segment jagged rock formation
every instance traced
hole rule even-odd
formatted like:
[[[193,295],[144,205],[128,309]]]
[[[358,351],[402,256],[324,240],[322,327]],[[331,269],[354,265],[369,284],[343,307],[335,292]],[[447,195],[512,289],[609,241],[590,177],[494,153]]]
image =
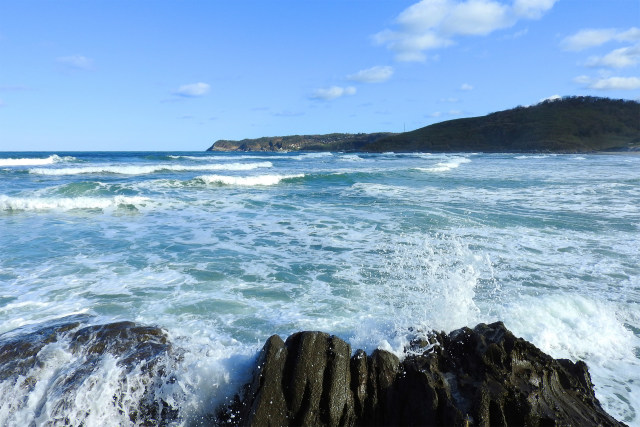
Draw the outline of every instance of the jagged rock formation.
[[[351,357],[351,347],[339,338],[320,332],[300,332],[291,336],[284,342],[277,334],[268,339],[259,356],[252,382],[246,386],[242,396],[219,417],[222,423],[232,425],[276,426],[303,425],[328,426],[379,425],[419,425],[486,426],[537,425],[612,426],[621,424],[604,412],[595,396],[587,367],[584,363],[552,358],[527,341],[515,337],[500,321],[489,325],[481,324],[472,329],[464,328],[448,334],[433,334],[430,339],[412,343],[408,356],[401,362],[394,354],[378,349],[368,356],[360,349]]]

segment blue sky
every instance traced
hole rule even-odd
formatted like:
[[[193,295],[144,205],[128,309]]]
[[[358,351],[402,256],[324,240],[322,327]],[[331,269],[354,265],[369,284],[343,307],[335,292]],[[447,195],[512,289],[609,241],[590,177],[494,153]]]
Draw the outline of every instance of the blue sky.
[[[0,0],[0,151],[127,150],[204,150],[218,139],[237,139],[279,135],[410,130],[440,121],[484,114],[521,105],[533,104],[552,96],[587,95],[629,99],[640,99],[640,0],[405,0],[141,1],[58,1]]]

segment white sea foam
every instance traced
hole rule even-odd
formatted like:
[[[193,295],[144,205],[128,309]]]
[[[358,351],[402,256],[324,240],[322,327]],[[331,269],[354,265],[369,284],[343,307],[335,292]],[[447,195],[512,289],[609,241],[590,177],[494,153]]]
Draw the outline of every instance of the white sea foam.
[[[4,158],[0,159],[0,167],[23,166],[31,166],[50,165],[56,163],[75,161],[76,157],[68,156],[61,157],[55,154],[45,158]]]
[[[0,258],[0,282],[10,283],[0,291],[0,332],[83,310],[107,320],[130,320],[167,329],[173,347],[185,352],[183,361],[170,372],[173,382],[161,384],[156,396],[181,408],[181,421],[188,425],[214,410],[218,402],[238,391],[245,381],[251,359],[271,333],[285,337],[296,330],[317,329],[335,333],[356,348],[385,348],[400,354],[413,327],[449,330],[502,319],[508,328],[557,357],[582,358],[588,363],[598,396],[607,411],[628,424],[638,426],[639,360],[634,357],[640,318],[635,309],[640,297],[637,232],[639,191],[636,158],[588,156],[585,162],[573,161],[570,155],[556,160],[562,168],[548,168],[536,160],[527,169],[511,155],[479,155],[456,181],[444,183],[414,169],[467,157],[460,154],[366,156],[366,163],[340,162],[342,154],[299,162],[296,154],[268,156],[278,168],[248,172],[206,172],[135,177],[125,176],[91,177],[73,175],[55,182],[21,173],[3,191],[15,197],[0,197],[0,242],[10,256]],[[79,357],[52,346],[44,352],[51,357],[32,373],[45,388],[28,391],[18,382],[0,382],[0,396],[10,396],[7,404],[0,402],[0,425],[45,424],[59,398],[46,389]],[[68,412],[73,424],[127,424],[122,413],[114,413],[113,396],[121,370],[106,359]],[[61,197],[112,200],[115,195],[149,197],[134,215],[56,214],[71,207],[50,207],[51,213],[8,215],[1,204],[21,196],[37,205]],[[297,179],[266,191],[248,191],[248,178],[265,183],[265,176],[296,177],[303,171],[310,179]],[[164,162],[175,166],[235,162],[260,156],[227,154],[200,162],[178,159]],[[214,191],[194,175],[220,174]],[[136,408],[137,390],[126,389],[127,403]],[[37,402],[3,418],[4,414],[26,401]],[[127,387],[139,387],[138,377],[131,377]],[[131,157],[125,156],[119,166],[131,166]],[[116,204],[101,210],[125,211]],[[92,408],[89,419],[78,408]],[[35,409],[41,408],[42,417],[34,421]],[[46,398],[48,407],[36,406]]]
[[[132,206],[136,208],[143,207],[151,201],[148,198],[137,196],[92,197],[56,198],[18,197],[12,197],[4,195],[0,195],[0,211],[27,211],[50,210],[58,210],[65,211],[77,209],[112,209],[124,206]]]
[[[208,184],[218,184],[244,186],[267,186],[276,185],[285,180],[299,178],[303,178],[305,174],[297,174],[293,175],[267,175],[245,176],[206,175],[195,178],[195,179],[203,181]]]
[[[37,168],[29,169],[29,173],[44,175],[66,175],[89,174],[113,174],[140,175],[149,174],[166,171],[167,172],[178,172],[197,171],[218,170],[241,171],[253,170],[259,168],[270,168],[273,166],[271,162],[256,162],[254,163],[218,163],[202,165],[157,164],[153,165],[121,165],[99,166],[92,166],[73,168]]]
[[[626,384],[640,383],[640,361],[633,352],[640,347],[640,339],[623,325],[625,313],[620,311],[616,304],[570,293],[558,293],[545,296],[525,296],[504,307],[499,307],[506,325],[517,335],[529,340],[545,352],[556,358],[566,358],[586,361],[595,387],[596,395],[607,411],[616,418],[626,422],[637,421],[637,411],[640,406],[640,396],[635,391],[621,383],[622,378]]]
[[[550,157],[549,155],[518,155],[513,158],[520,160],[529,159],[544,159]]]
[[[345,154],[347,155],[342,155],[340,158],[340,160],[346,161],[359,162],[366,160],[356,154]]]
[[[437,163],[432,167],[425,168],[421,167],[415,168],[421,171],[437,173],[450,171],[450,170],[458,168],[460,165],[471,162],[470,158],[462,157],[454,158],[447,161]]]
[[[306,153],[290,157],[292,158],[290,159],[301,160],[316,159],[325,158],[329,158],[334,156],[334,154],[330,152],[316,152],[312,153]]]

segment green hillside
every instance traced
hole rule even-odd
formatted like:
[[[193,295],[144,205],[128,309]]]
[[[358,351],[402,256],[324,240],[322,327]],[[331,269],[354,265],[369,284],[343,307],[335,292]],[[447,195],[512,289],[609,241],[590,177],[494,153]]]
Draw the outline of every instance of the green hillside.
[[[351,151],[374,152],[541,152],[586,152],[616,150],[640,150],[640,102],[591,97],[566,97],[561,99],[546,101],[533,106],[516,108],[493,113],[480,117],[465,118],[438,123],[412,131],[398,134],[386,133],[358,134],[299,135],[278,137],[268,137],[238,141],[218,140],[210,147],[208,151]]]
[[[394,135],[390,133],[354,134],[334,133],[323,135],[300,135],[269,137],[265,137],[254,139],[246,139],[238,141],[224,140],[218,140],[206,151],[362,151],[365,146],[379,139]]]
[[[380,152],[389,151],[403,152],[420,151],[446,152],[453,151],[504,152],[526,152],[537,151],[560,152],[581,152],[636,149],[640,148],[640,103],[633,101],[617,100],[589,97],[570,97],[552,101],[546,101],[530,107],[520,107],[490,114],[486,116],[460,119],[438,123],[419,129],[378,140],[364,147],[368,151]]]

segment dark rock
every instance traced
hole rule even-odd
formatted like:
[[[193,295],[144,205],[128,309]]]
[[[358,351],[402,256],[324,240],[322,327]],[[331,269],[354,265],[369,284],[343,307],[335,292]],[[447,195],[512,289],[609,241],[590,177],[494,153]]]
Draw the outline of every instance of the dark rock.
[[[142,425],[162,425],[177,419],[179,409],[173,408],[161,399],[156,399],[155,394],[163,382],[172,381],[167,375],[167,363],[179,356],[172,353],[172,348],[164,331],[155,327],[141,326],[131,322],[121,322],[98,325],[85,325],[91,319],[87,316],[73,316],[44,324],[26,327],[0,336],[0,381],[11,381],[27,393],[31,392],[42,378],[49,382],[46,386],[48,390],[46,399],[39,403],[35,411],[37,417],[46,407],[52,424],[69,424],[69,414],[78,410],[75,399],[85,381],[92,381],[91,376],[100,366],[105,357],[115,357],[122,372],[117,381],[120,386],[113,396],[113,405],[128,416],[132,423]],[[46,346],[54,343],[74,356],[60,368],[46,366],[50,358],[44,350]],[[128,383],[135,381],[130,375],[137,375],[137,385],[144,388],[142,400],[136,405],[127,404]],[[54,378],[49,379],[42,373],[49,369],[59,369]]]
[[[241,420],[252,420],[253,425],[270,426],[295,425],[354,425],[355,419],[353,395],[351,389],[350,346],[342,340],[324,333],[316,332],[302,332],[290,336],[285,343],[277,336],[272,336],[264,346],[258,358],[255,374],[252,382],[248,387],[239,414]]]
[[[623,425],[604,412],[595,396],[587,367],[584,363],[552,358],[525,340],[515,337],[500,321],[489,325],[481,324],[472,329],[462,328],[447,335],[443,333],[431,334],[428,339],[412,341],[410,351],[402,362],[394,354],[378,349],[368,356],[360,349],[350,358],[350,345],[335,337],[321,332],[303,332],[292,335],[284,342],[277,336],[272,336],[261,351],[253,379],[236,402],[236,417],[225,419],[226,424],[266,426],[311,425],[328,426],[379,425],[442,425],[465,426],[555,425],[608,426]]]

